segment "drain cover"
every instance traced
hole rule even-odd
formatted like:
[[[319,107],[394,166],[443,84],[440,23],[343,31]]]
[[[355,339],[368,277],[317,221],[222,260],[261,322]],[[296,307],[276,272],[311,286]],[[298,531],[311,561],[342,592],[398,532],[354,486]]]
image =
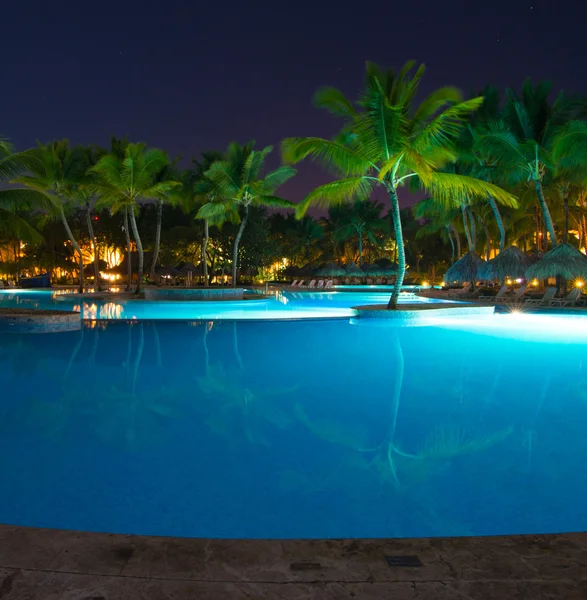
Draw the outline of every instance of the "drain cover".
[[[423,565],[419,558],[416,556],[385,556],[386,561],[390,567],[422,567]]]

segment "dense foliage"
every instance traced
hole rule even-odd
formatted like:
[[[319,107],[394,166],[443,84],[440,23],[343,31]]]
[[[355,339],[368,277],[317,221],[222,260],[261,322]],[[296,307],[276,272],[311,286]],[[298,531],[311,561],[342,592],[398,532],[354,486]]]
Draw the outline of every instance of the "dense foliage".
[[[225,152],[206,152],[185,170],[162,150],[112,137],[110,148],[70,146],[67,140],[59,140],[17,153],[4,140],[0,145],[0,279],[50,272],[55,282],[101,282],[135,283],[137,293],[144,278],[156,280],[174,267],[188,266],[203,283],[289,279],[297,267],[309,272],[328,262],[365,264],[383,259],[397,263],[398,276],[389,307],[395,307],[405,272],[413,279],[439,281],[446,269],[468,251],[488,259],[513,244],[527,252],[544,252],[562,242],[583,250],[587,236],[587,128],[585,99],[553,94],[550,84],[525,82],[520,91],[509,89],[501,96],[490,86],[469,100],[453,87],[440,88],[417,102],[424,69],[408,62],[398,73],[368,64],[362,94],[353,102],[334,88],[323,88],[316,93],[315,103],[341,119],[342,130],[331,140],[316,137],[290,138],[281,144],[285,164],[270,172],[264,166],[273,149],[232,143]],[[296,174],[289,164],[315,158],[334,174],[334,180],[311,191],[297,206],[278,195],[280,187]],[[426,195],[413,208],[400,211],[398,192],[403,185]],[[388,207],[372,199],[377,188],[389,197]],[[313,204],[323,209],[321,218],[305,214]]]

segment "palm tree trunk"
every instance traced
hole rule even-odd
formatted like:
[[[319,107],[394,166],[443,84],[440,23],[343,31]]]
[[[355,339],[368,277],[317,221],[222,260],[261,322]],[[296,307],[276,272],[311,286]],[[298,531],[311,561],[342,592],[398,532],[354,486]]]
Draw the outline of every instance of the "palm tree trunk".
[[[472,251],[475,252],[477,240],[476,231],[476,227],[475,218],[472,212],[468,206],[466,212],[469,218],[470,226],[470,232],[472,243]]]
[[[452,230],[455,237],[456,244],[457,248],[457,259],[461,257],[462,253],[461,243],[460,236],[453,223],[451,222],[449,225]]]
[[[582,237],[583,241],[583,247],[587,249],[587,220],[585,216],[586,215],[582,215],[582,229],[583,233]]]
[[[557,240],[553,222],[550,212],[545,199],[541,182],[535,178],[534,182],[536,191],[540,206],[551,241],[553,247],[557,246]]]
[[[540,221],[539,216],[538,207],[535,206],[535,213],[534,218],[535,218],[536,240],[536,248],[537,252],[541,252],[542,251],[542,247],[540,235]]]
[[[500,235],[499,252],[503,252],[505,245],[505,229],[502,217],[496,202],[490,195],[488,200],[491,207],[499,230]]]
[[[162,221],[163,203],[161,199],[157,199],[157,212],[156,231],[152,262],[150,272],[150,277],[151,281],[155,281],[155,269],[157,264],[160,247],[161,233]]]
[[[491,238],[489,230],[486,223],[484,219],[480,216],[480,221],[486,237],[486,260],[490,260],[491,250]]]
[[[464,204],[461,205],[461,210],[464,229],[467,241],[469,247],[469,251],[472,251],[473,245],[470,231],[469,229],[468,218]]]
[[[447,225],[446,227],[448,235],[449,240],[451,245],[451,266],[454,264],[455,260],[455,244],[450,226]]]
[[[406,266],[405,265],[405,252],[399,202],[396,190],[392,185],[388,185],[388,191],[391,202],[392,219],[393,223],[396,242],[398,269],[398,273],[394,284],[394,288],[387,309],[397,309],[398,301],[405,275]]]
[[[564,213],[565,217],[564,230],[563,240],[565,244],[568,243],[569,223],[569,209],[568,194],[566,190],[563,191]]]
[[[244,214],[237,235],[235,239],[233,251],[233,263],[232,286],[236,288],[237,280],[237,273],[238,249],[239,245],[248,217],[248,205],[244,205]]]
[[[74,237],[68,222],[62,205],[60,205],[60,217],[63,225],[66,231],[66,233],[75,251],[77,251],[79,255],[79,285],[78,290],[80,294],[83,293],[83,257],[78,243]]]
[[[208,269],[207,260],[207,248],[209,240],[209,224],[207,219],[204,219],[204,236],[202,246],[201,260],[203,267],[205,283],[205,287],[209,287]]]
[[[91,214],[91,209],[90,204],[88,201],[86,204],[86,216],[87,226],[93,250],[94,260],[95,289],[96,293],[97,292],[101,291],[100,281],[99,266],[99,253],[95,237],[92,221]]]
[[[126,240],[127,260],[127,282],[126,291],[129,292],[131,291],[132,279],[131,249],[131,243],[129,225],[128,210],[128,206],[124,206],[124,227]]]
[[[359,229],[358,236],[359,234],[359,267],[362,267],[363,261],[363,239],[362,230]]]
[[[143,265],[144,257],[143,248],[138,229],[134,212],[134,206],[128,207],[130,215],[130,220],[134,238],[137,246],[138,258],[138,266],[137,285],[135,289],[135,294],[139,294],[141,290],[142,279],[143,275]]]

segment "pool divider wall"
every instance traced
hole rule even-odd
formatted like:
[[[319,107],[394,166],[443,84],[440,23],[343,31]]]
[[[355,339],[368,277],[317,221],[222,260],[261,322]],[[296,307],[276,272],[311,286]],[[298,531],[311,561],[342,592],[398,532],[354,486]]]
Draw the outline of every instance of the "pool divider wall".
[[[161,300],[168,301],[194,301],[243,300],[244,288],[145,288],[145,299],[153,301]]]
[[[82,325],[80,312],[31,309],[30,310],[22,309],[0,308],[0,333],[49,333],[73,331],[80,330]]]

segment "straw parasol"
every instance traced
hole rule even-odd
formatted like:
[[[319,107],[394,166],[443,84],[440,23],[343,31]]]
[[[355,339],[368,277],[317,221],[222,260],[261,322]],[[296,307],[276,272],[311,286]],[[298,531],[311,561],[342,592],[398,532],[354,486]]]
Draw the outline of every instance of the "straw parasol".
[[[516,246],[511,246],[499,254],[493,259],[480,266],[478,273],[479,279],[498,280],[503,281],[509,277],[514,279],[519,278],[523,278],[527,269],[531,264],[531,260],[529,256],[525,254]]]
[[[545,254],[542,259],[529,267],[526,271],[526,277],[529,279],[545,279],[559,276],[565,279],[582,278],[587,278],[587,257],[573,246],[569,244],[560,244]]]
[[[193,276],[204,276],[203,270],[200,266],[196,266],[192,263],[188,261],[183,263],[177,267],[177,274],[185,278],[191,272]]]
[[[288,277],[293,277],[298,276],[300,272],[300,268],[291,264],[281,271],[281,275]]]
[[[156,273],[158,276],[167,277],[173,277],[177,276],[178,272],[174,267],[170,266],[163,266],[159,265],[156,269]]]
[[[316,271],[315,274],[322,277],[340,277],[346,275],[346,271],[342,268],[336,264],[332,262],[330,262]]]
[[[478,255],[473,252],[468,252],[451,266],[448,270],[444,278],[446,282],[452,283],[454,282],[458,283],[473,282],[477,279],[477,274],[484,262]]]
[[[354,263],[351,263],[345,267],[345,275],[351,277],[361,277],[365,276],[365,272],[359,267]]]

